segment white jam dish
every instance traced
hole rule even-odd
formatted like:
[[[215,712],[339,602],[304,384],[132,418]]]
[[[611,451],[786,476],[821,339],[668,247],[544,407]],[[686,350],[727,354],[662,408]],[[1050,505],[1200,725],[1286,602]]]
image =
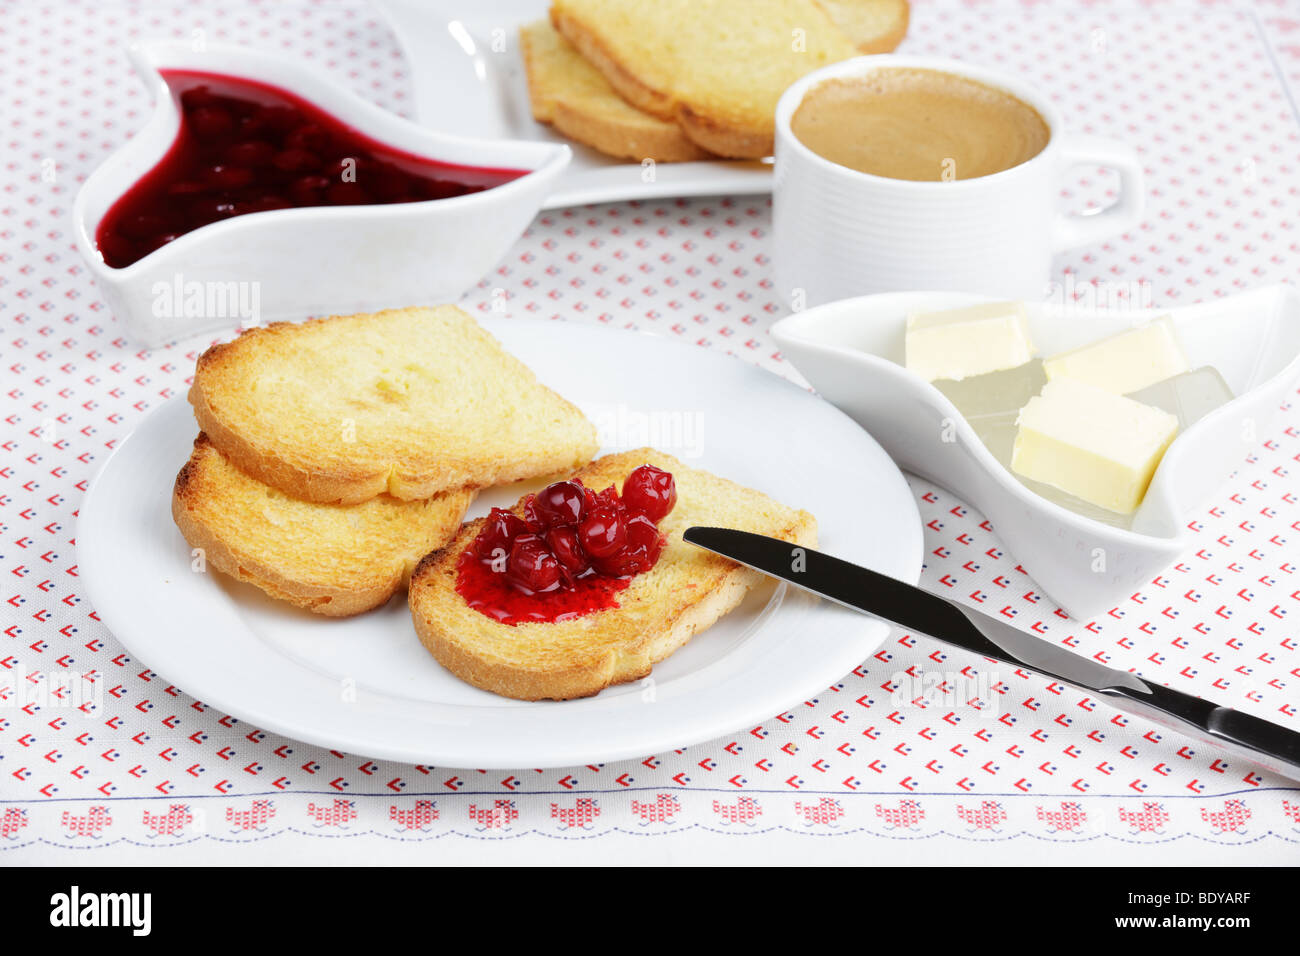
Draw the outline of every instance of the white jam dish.
[[[144,127],[85,181],[74,202],[75,240],[109,306],[134,341],[149,348],[209,330],[321,314],[338,314],[454,301],[497,263],[533,218],[571,158],[569,148],[560,144],[478,139],[433,132],[371,104],[316,71],[277,54],[229,45],[160,41],[134,45],[129,59],[156,99],[153,113]],[[122,268],[109,267],[96,244],[97,227],[116,202],[167,156],[181,128],[181,112],[162,71],[214,74],[285,90],[368,139],[408,155],[463,167],[517,170],[522,175],[481,191],[442,198],[384,204],[299,206],[237,215],[189,231]]]

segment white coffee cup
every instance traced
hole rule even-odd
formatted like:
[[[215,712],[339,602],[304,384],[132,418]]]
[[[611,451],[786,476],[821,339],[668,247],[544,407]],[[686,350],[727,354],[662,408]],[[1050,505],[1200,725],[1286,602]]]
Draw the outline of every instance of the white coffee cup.
[[[1060,111],[1040,92],[1013,77],[959,61],[917,56],[875,55],[840,62],[804,76],[783,93],[775,113],[774,266],[778,291],[795,310],[862,294],[911,290],[963,291],[1008,298],[1037,299],[1047,294],[1053,255],[1069,248],[1096,243],[1140,224],[1143,206],[1142,169],[1135,149],[1111,139],[1065,133]],[[1005,91],[1037,109],[1051,130],[1048,144],[1038,155],[1015,167],[984,177],[929,182],[893,179],[857,171],[828,160],[807,147],[792,133],[791,118],[809,90],[828,79],[862,77],[876,70],[900,67],[933,70],[965,77]],[[1120,196],[1115,203],[1090,215],[1060,214],[1057,200],[1065,170],[1080,164],[1114,168],[1120,174]]]

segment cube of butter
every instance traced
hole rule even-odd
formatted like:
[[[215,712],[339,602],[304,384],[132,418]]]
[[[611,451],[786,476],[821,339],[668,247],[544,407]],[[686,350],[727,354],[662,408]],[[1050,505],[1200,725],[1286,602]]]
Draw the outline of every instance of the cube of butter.
[[[1060,379],[1049,381],[1040,395],[1030,400],[1017,417],[1018,430],[1012,454],[1012,470],[1026,478],[1043,482],[1085,501],[1119,514],[1131,514],[1140,504],[1158,464],[1179,429],[1175,415],[1077,380]]]
[[[1164,316],[1133,329],[1072,350],[1044,359],[1044,371],[1049,380],[1068,378],[1086,382],[1118,395],[1125,395],[1190,370],[1189,362],[1178,341],[1170,317]]]
[[[1016,367],[1029,361],[1034,355],[1024,304],[1020,302],[996,302],[937,312],[909,314],[906,319],[905,366],[929,381],[940,379],[961,380],[967,377]]]

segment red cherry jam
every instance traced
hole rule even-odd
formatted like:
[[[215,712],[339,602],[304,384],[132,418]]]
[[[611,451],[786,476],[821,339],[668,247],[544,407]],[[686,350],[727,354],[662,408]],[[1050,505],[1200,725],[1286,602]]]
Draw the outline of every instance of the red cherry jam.
[[[615,594],[629,586],[634,576],[655,566],[667,540],[657,526],[677,502],[673,475],[647,464],[634,470],[624,482],[622,494],[611,486],[596,494],[576,480],[558,482],[525,499],[522,517],[504,509],[492,509],[473,542],[460,554],[456,589],[470,607],[504,624],[566,621],[599,610],[619,607]]]
[[[457,590],[470,607],[502,623],[512,625],[531,622],[547,623],[569,620],[600,610],[619,607],[616,594],[630,585],[632,578],[610,578],[593,574],[577,579],[572,586],[537,595],[529,595],[513,587],[504,574],[495,572],[488,563],[476,559],[468,549],[459,556]]]
[[[232,216],[298,207],[421,202],[478,192],[524,176],[526,171],[460,166],[412,154],[380,143],[288,91],[251,80],[209,73],[169,70],[161,73],[182,113],[178,134],[167,154],[111,207],[96,229],[96,244],[107,265],[116,268],[128,266],[183,234]]]

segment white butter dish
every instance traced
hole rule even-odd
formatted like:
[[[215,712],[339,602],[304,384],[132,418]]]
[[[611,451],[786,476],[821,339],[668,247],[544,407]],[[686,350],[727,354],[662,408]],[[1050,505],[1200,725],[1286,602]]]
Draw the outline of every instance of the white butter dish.
[[[832,302],[785,318],[774,325],[771,333],[785,355],[819,392],[865,427],[903,468],[958,493],[990,518],[995,530],[1045,592],[1076,618],[1089,619],[1144,585],[1189,546],[1185,523],[1247,454],[1300,376],[1300,293],[1283,284],[1170,311],[1102,311],[1051,303],[1027,303],[1030,333],[1041,355],[1052,355],[1114,335],[1167,314],[1192,368],[1214,367],[1236,398],[1202,416],[1177,436],[1167,450],[1128,528],[1113,527],[1038,496],[1001,465],[942,391],[903,367],[905,318],[910,313],[956,308],[990,300],[982,296],[945,292],[887,293]]]

